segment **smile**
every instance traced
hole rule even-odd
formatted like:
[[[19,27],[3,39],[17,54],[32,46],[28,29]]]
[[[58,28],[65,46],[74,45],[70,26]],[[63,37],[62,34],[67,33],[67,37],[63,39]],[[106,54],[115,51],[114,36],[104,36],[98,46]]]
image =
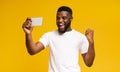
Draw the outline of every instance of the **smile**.
[[[66,26],[63,24],[58,24],[59,28],[62,29]]]

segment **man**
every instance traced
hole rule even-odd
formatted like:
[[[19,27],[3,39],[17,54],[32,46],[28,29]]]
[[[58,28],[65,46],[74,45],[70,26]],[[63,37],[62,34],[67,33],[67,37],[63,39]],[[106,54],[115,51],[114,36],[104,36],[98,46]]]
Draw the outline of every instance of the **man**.
[[[49,46],[50,50],[49,67],[49,72],[80,72],[80,68],[78,62],[78,53],[81,52],[83,59],[86,65],[89,67],[93,64],[94,59],[95,55],[94,48],[93,31],[93,30],[90,29],[86,30],[86,31],[85,35],[71,28],[71,22],[73,18],[72,15],[72,11],[69,7],[65,6],[63,6],[58,9],[56,19],[56,23],[58,28],[59,29],[51,32],[49,32],[44,34],[37,43],[34,43],[33,39],[32,38],[32,34],[33,27],[31,25],[32,22],[30,18],[27,18],[26,22],[22,26],[25,33],[26,39],[26,46],[28,51],[30,55],[33,55],[39,52],[45,48],[47,46]]]

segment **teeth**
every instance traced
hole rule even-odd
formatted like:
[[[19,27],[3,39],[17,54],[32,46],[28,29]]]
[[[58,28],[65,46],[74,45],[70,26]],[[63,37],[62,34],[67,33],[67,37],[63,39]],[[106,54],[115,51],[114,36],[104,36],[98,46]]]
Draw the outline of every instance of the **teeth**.
[[[66,26],[64,24],[60,23],[59,26],[60,29],[62,29]]]
[[[61,26],[65,24],[59,24]]]

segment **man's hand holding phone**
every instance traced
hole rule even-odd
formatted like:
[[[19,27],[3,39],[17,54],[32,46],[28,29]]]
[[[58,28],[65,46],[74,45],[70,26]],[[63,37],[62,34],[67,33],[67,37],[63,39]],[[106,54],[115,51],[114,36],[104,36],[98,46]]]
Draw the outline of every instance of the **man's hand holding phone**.
[[[42,24],[42,17],[37,17],[39,18],[27,18],[25,22],[23,23],[22,27],[25,33],[27,34],[31,34],[34,26],[41,26]]]
[[[31,33],[33,29],[32,22],[31,18],[27,18],[25,22],[23,23],[22,27],[25,33],[27,34],[31,34]]]

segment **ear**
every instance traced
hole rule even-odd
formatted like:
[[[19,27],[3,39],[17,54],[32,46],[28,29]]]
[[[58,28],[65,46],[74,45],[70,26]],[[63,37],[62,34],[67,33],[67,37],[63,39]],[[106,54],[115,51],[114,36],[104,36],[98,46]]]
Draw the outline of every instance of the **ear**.
[[[73,16],[72,15],[70,21],[74,20],[73,19]]]

